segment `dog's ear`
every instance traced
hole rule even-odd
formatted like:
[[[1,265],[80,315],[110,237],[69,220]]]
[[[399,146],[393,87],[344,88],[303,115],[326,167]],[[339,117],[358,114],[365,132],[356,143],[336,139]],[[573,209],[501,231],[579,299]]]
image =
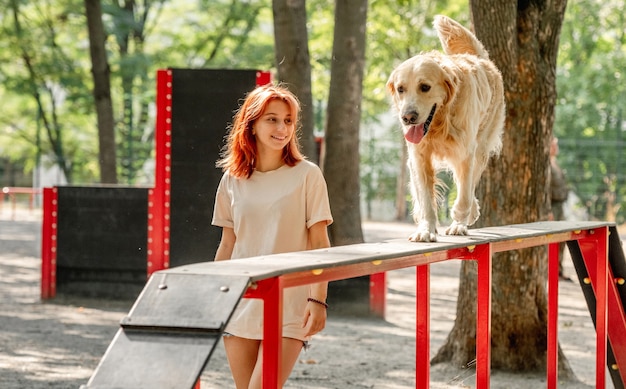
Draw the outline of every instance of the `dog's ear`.
[[[388,79],[386,86],[388,93],[392,96],[394,96],[396,92],[396,90],[394,82],[396,72],[397,71],[393,70]]]
[[[459,80],[454,73],[448,72],[447,73],[444,79],[444,83],[446,90],[446,97],[444,100],[444,105],[448,104],[454,100],[458,85]]]
[[[393,73],[388,80],[386,84],[386,87],[388,92],[392,97],[395,93],[395,86],[393,80]]]

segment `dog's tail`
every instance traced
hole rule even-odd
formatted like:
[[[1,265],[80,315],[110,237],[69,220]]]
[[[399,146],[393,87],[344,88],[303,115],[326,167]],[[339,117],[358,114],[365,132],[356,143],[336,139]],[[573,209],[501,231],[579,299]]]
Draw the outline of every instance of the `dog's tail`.
[[[487,51],[479,40],[475,36],[472,32],[451,18],[441,15],[437,15],[434,19],[434,26],[439,38],[445,53],[449,55],[456,54],[471,54],[483,58],[488,59],[489,55]]]

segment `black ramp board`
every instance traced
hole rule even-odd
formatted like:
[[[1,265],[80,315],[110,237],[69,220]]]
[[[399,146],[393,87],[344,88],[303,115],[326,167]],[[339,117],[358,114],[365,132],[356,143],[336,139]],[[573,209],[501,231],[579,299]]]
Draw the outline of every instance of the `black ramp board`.
[[[127,317],[122,320],[122,325],[187,329],[197,329],[222,331],[232,312],[248,286],[248,278],[239,276],[179,274],[164,272],[157,272],[151,278]]]
[[[139,331],[128,329],[120,329],[105,354],[88,384],[80,387],[86,389],[180,389],[193,387],[213,352],[220,338],[220,334],[205,334],[150,331]]]
[[[165,271],[159,271],[153,275],[131,309],[128,316],[121,320],[121,326],[86,386],[82,389],[154,389],[168,389],[193,388],[213,353],[227,323],[249,284],[249,278],[245,276],[232,276]]]

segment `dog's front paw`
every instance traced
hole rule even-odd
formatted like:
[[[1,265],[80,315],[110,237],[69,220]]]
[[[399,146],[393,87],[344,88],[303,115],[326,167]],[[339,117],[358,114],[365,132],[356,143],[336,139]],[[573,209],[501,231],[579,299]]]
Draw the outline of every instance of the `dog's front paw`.
[[[459,235],[461,236],[468,235],[468,230],[467,225],[454,221],[445,231],[446,235]]]
[[[409,240],[415,242],[437,242],[437,231],[435,227],[431,227],[426,223],[420,224],[415,232],[409,236]]]

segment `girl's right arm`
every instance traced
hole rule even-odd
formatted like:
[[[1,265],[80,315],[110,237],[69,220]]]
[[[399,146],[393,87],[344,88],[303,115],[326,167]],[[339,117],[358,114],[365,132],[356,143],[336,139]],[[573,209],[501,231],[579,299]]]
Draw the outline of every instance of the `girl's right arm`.
[[[233,228],[223,227],[221,239],[215,257],[215,261],[223,260],[227,260],[231,258],[236,238]]]

